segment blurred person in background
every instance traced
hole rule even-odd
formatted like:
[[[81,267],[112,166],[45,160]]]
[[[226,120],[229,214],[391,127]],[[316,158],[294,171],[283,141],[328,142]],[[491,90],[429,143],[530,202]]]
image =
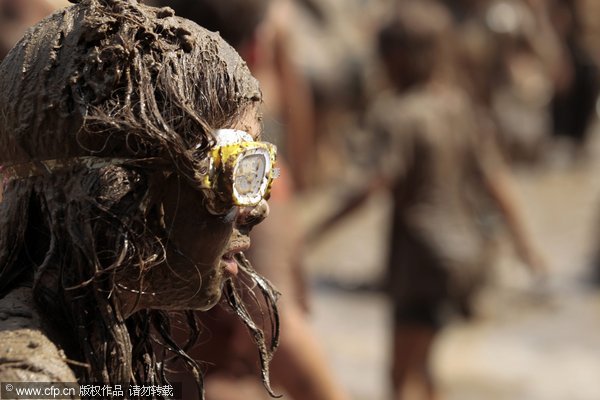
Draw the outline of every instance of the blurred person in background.
[[[505,157],[511,162],[523,162],[534,163],[542,159],[552,136],[552,125],[551,102],[555,93],[564,89],[571,79],[572,67],[565,44],[552,23],[550,10],[545,1],[531,0],[504,0],[458,1],[444,0],[452,9],[458,32],[458,45],[463,83],[475,101],[482,107],[480,112],[486,112],[495,128],[498,142]]]
[[[358,163],[369,163],[373,160],[360,159],[363,155],[362,147],[369,145],[368,133],[364,129],[363,123],[365,111],[372,95],[380,89],[381,80],[375,65],[374,35],[379,19],[384,15],[390,0],[297,0],[292,2],[290,34],[291,57],[309,82],[314,101],[315,136],[312,157],[313,165],[307,166],[312,190],[324,192],[331,188],[331,183],[353,178],[353,167]]]
[[[308,310],[310,298],[300,260],[302,245],[302,238],[294,207],[295,193],[306,185],[305,167],[310,157],[313,128],[313,105],[309,88],[302,75],[291,61],[286,43],[289,3],[285,0],[152,0],[153,5],[172,7],[178,15],[191,19],[210,30],[217,31],[237,49],[259,81],[263,92],[265,136],[278,145],[278,165],[282,172],[271,193],[269,223],[262,229],[252,231],[253,252],[246,255],[262,273],[277,286],[282,295],[279,301],[281,313],[281,341],[277,355],[272,361],[272,380],[275,388],[296,400],[343,400],[348,398],[329,368],[322,350],[308,320]],[[202,345],[191,351],[194,357],[206,363],[205,385],[208,398],[215,400],[253,399],[264,398],[257,375],[258,363],[255,349],[245,327],[228,310],[221,308],[212,311],[201,319],[205,328],[200,338]]]
[[[558,87],[553,96],[551,105],[552,109],[553,133],[555,138],[568,138],[573,146],[575,159],[580,155],[586,144],[590,125],[596,114],[596,103],[599,92],[599,82],[598,67],[585,46],[583,36],[584,32],[581,20],[580,2],[571,0],[551,0],[550,5],[550,11],[553,23],[559,35],[565,41],[568,59],[572,67],[572,73],[568,80],[562,87]]]
[[[535,275],[545,273],[545,263],[532,243],[513,193],[511,178],[498,152],[492,135],[474,112],[473,102],[461,87],[457,75],[453,42],[455,30],[451,15],[441,3],[425,0],[399,1],[379,32],[378,49],[390,82],[390,90],[381,94],[371,107],[367,118],[372,134],[371,148],[377,152],[380,165],[374,176],[364,175],[362,187],[349,195],[341,207],[315,233],[323,232],[358,206],[372,193],[381,189],[390,190],[393,198],[393,211],[388,263],[389,294],[394,308],[392,379],[395,399],[431,400],[439,397],[429,364],[430,354],[436,337],[453,312],[468,318],[472,313],[472,301],[492,267],[496,218],[504,222],[519,256]]]

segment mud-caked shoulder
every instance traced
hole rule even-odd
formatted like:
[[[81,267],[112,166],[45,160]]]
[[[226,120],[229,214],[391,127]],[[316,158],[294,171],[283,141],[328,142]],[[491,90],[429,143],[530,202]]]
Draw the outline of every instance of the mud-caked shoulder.
[[[18,288],[0,300],[0,381],[9,382],[76,382],[75,375],[67,364],[65,355],[47,336],[43,331],[32,301],[30,288]]]
[[[39,317],[36,311],[31,293],[31,289],[22,287],[12,291],[0,300],[0,332],[24,328],[35,329],[40,329],[41,325]]]

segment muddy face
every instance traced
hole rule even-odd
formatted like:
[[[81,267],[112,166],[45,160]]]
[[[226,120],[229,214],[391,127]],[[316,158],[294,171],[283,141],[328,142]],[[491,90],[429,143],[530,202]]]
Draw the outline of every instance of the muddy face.
[[[128,314],[144,308],[208,310],[219,301],[225,280],[230,278],[234,280],[238,270],[235,255],[245,251],[251,246],[248,234],[252,228],[267,217],[269,210],[267,203],[263,201],[255,207],[236,207],[216,216],[206,209],[204,194],[179,175],[173,174],[165,182],[162,203],[165,224],[168,234],[165,241],[166,253],[166,261],[160,265],[151,269],[143,276],[142,295],[126,290],[119,291]],[[230,127],[234,129],[242,129],[247,132],[255,139],[259,138],[261,130],[258,107],[254,107]],[[139,281],[139,277],[125,272],[121,278],[121,287],[133,288]]]
[[[165,242],[166,250],[166,261],[160,265],[153,268],[143,276],[143,296],[134,299],[139,303],[128,307],[128,312],[134,312],[130,308],[194,309],[205,310],[211,308],[219,299],[224,280],[231,275],[222,261],[222,257],[233,234],[237,210],[233,210],[227,215],[212,215],[205,209],[203,195],[177,176],[171,176],[167,182],[165,188],[165,196],[163,204],[165,222],[169,235]],[[133,277],[131,285],[136,285],[137,278]],[[125,283],[132,278],[124,278]]]

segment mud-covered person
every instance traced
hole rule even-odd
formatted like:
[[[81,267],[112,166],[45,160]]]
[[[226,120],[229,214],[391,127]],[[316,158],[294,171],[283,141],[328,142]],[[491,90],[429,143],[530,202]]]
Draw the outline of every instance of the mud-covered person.
[[[494,224],[488,223],[500,217],[504,220],[520,258],[535,270],[543,270],[542,259],[531,245],[513,196],[509,177],[479,119],[472,111],[476,109],[458,83],[452,41],[454,30],[450,14],[444,6],[434,1],[420,0],[407,0],[396,6],[378,34],[378,47],[382,62],[390,81],[390,91],[381,94],[372,106],[368,119],[373,135],[373,147],[379,146],[380,169],[366,182],[364,190],[349,198],[348,205],[331,218],[329,224],[338,220],[375,190],[385,188],[391,192],[393,204],[388,261],[388,286],[394,314],[391,375],[395,399],[428,400],[439,398],[429,360],[434,340],[447,321],[448,310],[466,317],[471,315],[473,297],[481,287],[492,263]]]
[[[435,1],[410,1],[398,7],[392,19],[379,33],[379,51],[394,89],[389,95],[383,95],[373,107],[370,117],[371,128],[393,150],[383,157],[381,177],[391,185],[394,205],[389,260],[390,294],[394,309],[393,361],[392,378],[396,399],[436,399],[438,394],[430,366],[430,352],[435,339],[445,323],[448,309],[468,318],[472,313],[473,298],[484,282],[493,261],[495,225],[491,222],[497,217],[505,223],[518,255],[535,272],[543,272],[545,267],[541,256],[533,246],[514,196],[510,176],[497,152],[492,135],[474,112],[476,108],[458,83],[458,72],[454,69],[456,56],[452,43],[454,25],[447,9]]]
[[[224,296],[254,332],[268,388],[268,362],[279,338],[274,289],[251,268],[242,253],[249,247],[248,232],[268,215],[267,199],[273,176],[275,148],[261,140],[260,88],[239,56],[220,36],[174,15],[171,9],[158,9],[123,0],[84,0],[45,19],[27,33],[0,65],[0,160],[4,198],[0,206],[0,381],[54,381],[109,384],[165,384],[165,372],[173,359],[182,359],[202,387],[200,368],[171,337],[167,310],[209,310]],[[250,320],[233,282],[242,277],[254,282],[266,298],[273,331],[266,333]],[[198,326],[189,318],[190,342],[197,336]]]

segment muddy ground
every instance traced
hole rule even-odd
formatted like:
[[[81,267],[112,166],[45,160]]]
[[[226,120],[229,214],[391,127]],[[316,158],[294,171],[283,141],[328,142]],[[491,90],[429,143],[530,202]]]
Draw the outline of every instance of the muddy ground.
[[[546,282],[532,282],[505,241],[501,243],[501,256],[494,270],[494,279],[481,295],[477,303],[478,317],[471,322],[455,321],[442,335],[435,349],[434,360],[435,370],[447,400],[600,400],[600,292],[590,285],[589,272],[593,254],[600,213],[600,130],[595,130],[586,161],[569,166],[561,147],[547,154],[547,161],[535,168],[519,167],[515,169],[517,194],[526,211],[526,218],[549,261],[550,277]],[[388,398],[389,306],[385,297],[369,287],[381,276],[389,202],[384,194],[371,200],[366,206],[308,250],[306,260],[314,291],[312,320],[336,374],[355,400],[382,400]],[[332,204],[332,199],[322,199],[309,204],[307,214],[313,218]]]

